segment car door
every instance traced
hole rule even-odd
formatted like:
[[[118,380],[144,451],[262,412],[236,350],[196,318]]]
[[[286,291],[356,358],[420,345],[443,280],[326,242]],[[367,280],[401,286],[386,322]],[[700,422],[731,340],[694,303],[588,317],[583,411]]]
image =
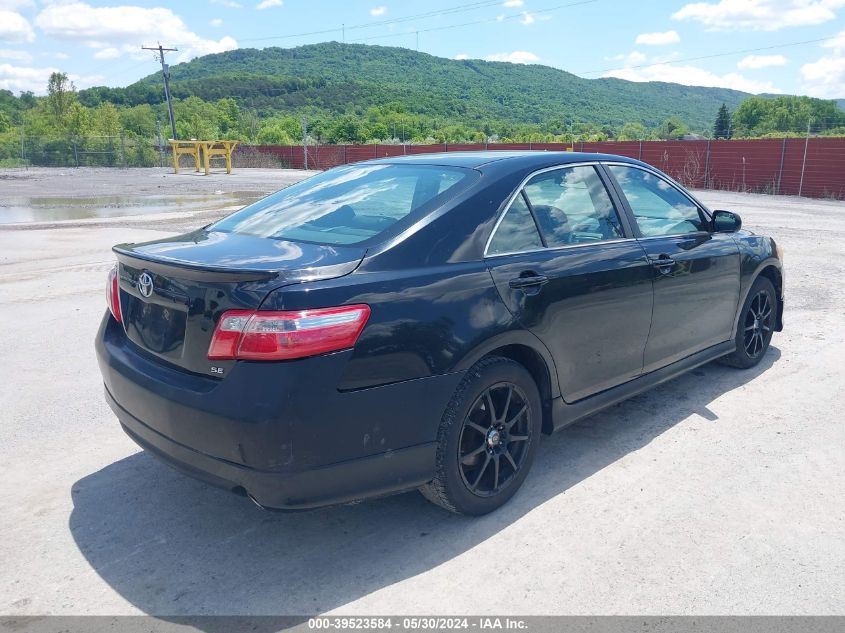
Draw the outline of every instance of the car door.
[[[652,275],[642,247],[632,235],[627,219],[621,216],[597,166],[590,163],[543,170],[531,176],[514,195],[489,240],[485,255],[487,264],[500,295],[512,314],[544,343],[554,358],[561,393],[567,402],[573,402],[641,375],[643,354],[650,328],[652,307]]]
[[[680,188],[654,171],[630,164],[607,164],[606,168],[613,178],[637,232],[637,236],[651,263],[654,283],[654,308],[651,331],[644,355],[644,371],[649,372],[730,339],[740,293],[740,260],[738,247],[729,233],[711,233],[709,216],[703,208]]]

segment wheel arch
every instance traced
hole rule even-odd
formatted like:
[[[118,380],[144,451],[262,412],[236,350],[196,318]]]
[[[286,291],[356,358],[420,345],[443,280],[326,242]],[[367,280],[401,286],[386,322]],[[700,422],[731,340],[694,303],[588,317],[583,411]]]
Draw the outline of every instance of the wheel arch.
[[[526,331],[513,331],[506,335],[495,337],[476,349],[461,361],[460,367],[467,369],[483,358],[494,356],[504,357],[520,364],[531,374],[540,393],[542,405],[542,433],[549,434],[553,431],[552,412],[552,400],[560,396],[556,371],[551,355],[538,339]]]
[[[775,288],[777,307],[777,316],[775,326],[775,331],[783,331],[784,285],[784,278],[782,266],[780,260],[773,258],[769,258],[760,263],[752,276],[750,282],[746,288],[739,306],[737,317],[737,324],[740,317],[742,308],[755,282],[761,277],[769,279]]]
[[[755,282],[758,277],[762,276],[768,278],[772,283],[775,288],[777,305],[777,317],[775,327],[776,331],[783,331],[784,287],[784,282],[782,268],[770,262],[763,266],[755,277]]]

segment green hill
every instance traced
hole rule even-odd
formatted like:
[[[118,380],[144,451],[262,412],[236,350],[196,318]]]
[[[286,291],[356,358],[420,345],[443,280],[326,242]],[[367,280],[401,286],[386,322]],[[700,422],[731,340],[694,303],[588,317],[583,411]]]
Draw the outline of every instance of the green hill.
[[[461,123],[508,122],[516,124],[538,124],[556,120],[564,127],[571,121],[613,126],[636,122],[653,128],[670,117],[678,117],[695,129],[710,129],[719,106],[724,102],[733,111],[748,94],[728,89],[695,87],[666,83],[638,83],[615,79],[584,79],[559,69],[540,65],[524,65],[476,60],[452,60],[400,48],[330,42],[293,48],[240,49],[199,58],[172,67],[172,91],[176,98],[196,96],[208,101],[232,96],[242,108],[256,109],[262,116],[311,110],[331,114],[361,114],[369,107],[398,102],[409,112]],[[155,73],[124,89],[92,88],[79,94],[83,103],[106,100],[125,105],[154,104],[162,101],[161,74]]]

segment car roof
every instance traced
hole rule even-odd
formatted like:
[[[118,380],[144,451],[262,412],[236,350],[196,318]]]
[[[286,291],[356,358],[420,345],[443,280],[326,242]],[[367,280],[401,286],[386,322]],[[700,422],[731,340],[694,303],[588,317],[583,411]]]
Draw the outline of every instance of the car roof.
[[[626,157],[607,154],[559,151],[529,150],[518,151],[508,150],[489,150],[485,151],[465,151],[426,153],[389,157],[365,161],[372,164],[419,164],[460,167],[477,169],[493,163],[503,167],[502,163],[511,164],[515,167],[542,168],[549,165],[596,161],[618,161],[639,164],[639,161]]]

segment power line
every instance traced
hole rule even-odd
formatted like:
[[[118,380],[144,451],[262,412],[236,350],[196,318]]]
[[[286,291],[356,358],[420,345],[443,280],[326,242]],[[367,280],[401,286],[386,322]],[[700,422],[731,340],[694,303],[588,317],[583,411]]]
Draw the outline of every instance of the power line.
[[[165,61],[165,52],[177,52],[178,48],[165,48],[159,43],[157,47],[140,47],[144,50],[158,51],[159,59],[161,63],[164,80],[165,93],[172,134],[172,139],[178,139],[177,135],[169,84],[170,72],[169,67]]]
[[[582,75],[599,74],[621,70],[627,70],[647,68],[658,66],[675,64],[683,62],[697,61],[754,52],[785,48],[829,41],[836,39],[838,36],[822,38],[787,43],[762,47],[743,49],[707,55],[677,59],[660,62],[620,67],[601,70],[580,72],[575,74]]]
[[[501,22],[516,19],[526,19],[522,13],[505,16],[500,16],[493,18],[489,18],[456,24],[434,27],[412,31],[397,33],[393,33],[352,40],[358,42],[364,42],[379,39],[404,36],[419,33],[424,33],[458,28],[496,22]],[[547,13],[573,7],[599,2],[601,0],[582,0],[577,2],[573,2],[544,9],[531,11],[529,14],[534,15]]]
[[[444,8],[444,9],[395,18],[352,25],[306,32],[256,38],[240,39],[241,42],[252,42],[294,38],[348,31],[396,24],[418,19],[471,11],[501,4],[501,0],[484,0],[473,3]]]

